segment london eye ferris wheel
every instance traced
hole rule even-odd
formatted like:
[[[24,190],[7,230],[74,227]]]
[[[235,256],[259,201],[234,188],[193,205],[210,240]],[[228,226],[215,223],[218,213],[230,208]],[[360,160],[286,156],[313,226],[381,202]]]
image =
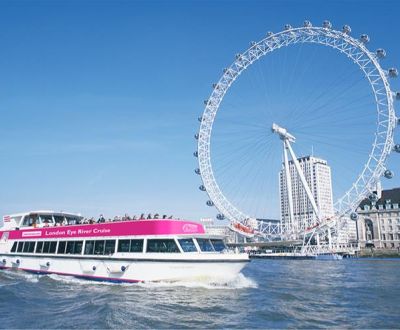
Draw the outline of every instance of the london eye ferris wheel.
[[[232,64],[223,70],[223,74],[213,87],[210,97],[205,101],[205,110],[199,119],[200,128],[195,137],[197,141],[197,150],[193,155],[198,158],[199,167],[194,171],[201,177],[202,183],[198,188],[208,195],[207,205],[218,209],[217,219],[228,219],[231,223],[248,225],[257,230],[257,219],[279,219],[281,206],[279,179],[280,173],[285,173],[287,154],[291,155],[293,163],[299,156],[311,155],[326,160],[332,169],[333,202],[335,217],[339,219],[345,216],[355,217],[354,213],[361,200],[371,195],[381,177],[392,178],[394,173],[385,166],[389,155],[393,151],[400,152],[400,145],[394,144],[394,129],[398,125],[393,102],[400,99],[400,93],[394,92],[390,82],[399,74],[395,68],[384,69],[381,65],[386,56],[386,51],[378,46],[374,52],[366,46],[372,43],[368,35],[363,34],[358,38],[351,36],[351,28],[346,24],[340,31],[333,29],[330,21],[324,21],[321,27],[312,26],[311,22],[305,21],[302,27],[285,26],[281,32],[276,33],[268,32],[264,38],[257,42],[252,42],[247,50],[236,55]],[[299,176],[298,182],[293,183],[295,189],[312,190]],[[310,207],[318,214],[310,193]],[[282,156],[282,141],[286,152]]]

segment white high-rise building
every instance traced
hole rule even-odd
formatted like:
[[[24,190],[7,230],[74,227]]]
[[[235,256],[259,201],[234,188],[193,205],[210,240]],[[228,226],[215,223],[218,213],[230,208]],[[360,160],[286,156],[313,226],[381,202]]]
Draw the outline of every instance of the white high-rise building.
[[[280,184],[280,197],[281,221],[289,231],[294,231],[300,229],[304,229],[316,223],[316,216],[299,177],[292,159],[289,163],[289,169],[292,187],[293,211],[294,219],[293,224],[290,219],[289,206],[285,170],[283,167],[279,174]],[[298,159],[300,165],[320,213],[320,218],[327,218],[334,216],[332,189],[331,174],[331,170],[326,161],[322,159],[311,156],[307,156]]]

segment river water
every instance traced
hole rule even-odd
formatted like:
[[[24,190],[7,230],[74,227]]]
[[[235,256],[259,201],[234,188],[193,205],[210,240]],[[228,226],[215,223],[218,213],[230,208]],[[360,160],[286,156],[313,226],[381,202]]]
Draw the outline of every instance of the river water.
[[[291,260],[253,260],[234,282],[223,284],[210,283],[140,284],[108,284],[57,276],[39,276],[0,270],[0,328],[359,328],[400,328],[400,259],[353,259],[339,261]]]

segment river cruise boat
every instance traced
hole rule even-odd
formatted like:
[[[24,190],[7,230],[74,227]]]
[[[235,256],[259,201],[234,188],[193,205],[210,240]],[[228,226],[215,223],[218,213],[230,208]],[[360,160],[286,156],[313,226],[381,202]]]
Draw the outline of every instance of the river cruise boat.
[[[221,236],[207,235],[204,228],[200,223],[171,219],[148,219],[86,224],[82,224],[83,217],[70,213],[46,211],[37,211],[3,216],[3,224],[0,228],[0,269],[20,270],[37,274],[53,274],[73,276],[86,279],[116,282],[137,282],[199,280],[213,279],[227,281],[236,277],[247,263],[249,259],[247,254],[227,249]]]

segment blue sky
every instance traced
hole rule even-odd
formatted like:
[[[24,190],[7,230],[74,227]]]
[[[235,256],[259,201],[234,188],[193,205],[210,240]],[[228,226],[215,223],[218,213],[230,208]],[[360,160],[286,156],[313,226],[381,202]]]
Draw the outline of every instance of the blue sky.
[[[129,1],[4,1],[0,2],[0,112],[3,125],[0,135],[2,170],[0,174],[0,213],[4,214],[33,209],[50,209],[76,211],[88,216],[149,212],[174,214],[178,217],[195,219],[215,215],[216,211],[205,205],[206,196],[197,189],[200,182],[192,170],[198,166],[192,154],[196,146],[193,137],[198,128],[197,117],[203,112],[203,101],[211,93],[211,84],[219,78],[223,68],[231,63],[235,54],[246,49],[250,41],[261,39],[268,30],[279,31],[285,24],[300,25],[306,18],[319,26],[324,19],[330,19],[336,28],[350,23],[354,34],[368,33],[373,41],[372,48],[384,47],[388,54],[384,67],[395,66],[400,56],[398,17],[400,6],[396,1]],[[382,182],[385,188],[400,186],[399,155],[393,155],[388,166],[399,174],[394,180]],[[398,80],[392,86],[400,90]]]

